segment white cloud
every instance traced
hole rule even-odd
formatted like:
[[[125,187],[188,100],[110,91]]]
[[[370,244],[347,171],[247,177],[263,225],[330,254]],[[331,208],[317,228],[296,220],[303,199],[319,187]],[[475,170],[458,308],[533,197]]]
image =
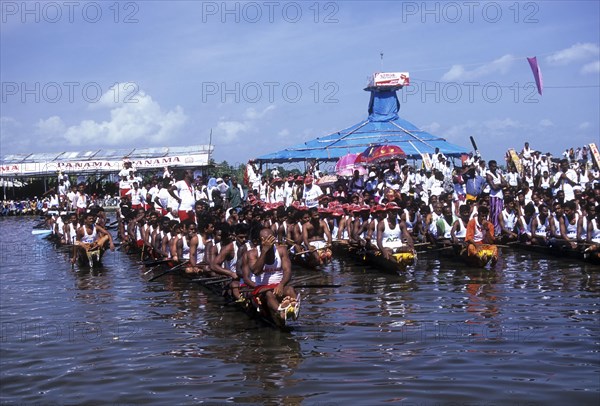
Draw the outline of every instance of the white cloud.
[[[10,130],[8,129],[13,129],[21,126],[20,122],[19,122],[15,119],[13,117],[7,116],[0,116],[0,124],[1,134],[4,136],[8,135],[4,132]]]
[[[258,124],[259,120],[265,118],[269,113],[275,109],[275,105],[269,105],[261,111],[257,111],[256,109],[251,107],[246,109],[242,115],[243,120],[233,120],[226,117],[220,117],[217,123],[215,131],[216,139],[223,144],[231,144],[239,141],[242,135],[246,133],[253,133],[258,131]]]
[[[502,155],[507,148],[522,145],[522,134],[530,131],[525,124],[510,118],[505,118],[501,119],[494,119],[483,121],[478,121],[470,120],[453,126],[439,134],[450,141],[466,147],[470,149],[468,138],[470,136],[474,137],[480,150],[484,156],[488,158],[492,156],[497,158]]]
[[[441,79],[443,81],[454,81],[460,79],[464,79],[465,75],[465,70],[462,65],[453,65],[450,70],[443,75]]]
[[[515,59],[512,55],[507,54],[489,63],[480,66],[474,69],[470,70],[465,69],[464,65],[453,65],[450,70],[443,75],[441,79],[443,81],[459,81],[472,80],[495,73],[506,74],[511,67]]]
[[[586,121],[587,122],[583,122],[577,127],[581,130],[585,130],[591,127],[591,123]]]
[[[431,133],[434,134],[440,130],[441,126],[440,124],[436,122],[432,122],[432,123],[422,126],[421,127],[423,130]]]
[[[539,124],[540,126],[545,127],[550,127],[554,126],[554,124],[551,120],[547,119],[542,119]]]
[[[546,58],[546,62],[557,65],[566,65],[572,62],[579,61],[598,55],[600,53],[600,49],[597,44],[589,43],[577,43],[570,47],[559,51],[547,57]]]
[[[498,131],[508,130],[509,129],[522,128],[522,124],[519,122],[509,118],[503,119],[497,119],[485,121],[483,123],[484,127],[491,130]]]
[[[244,117],[250,120],[253,120],[262,118],[271,111],[275,109],[275,105],[268,105],[263,111],[259,112],[258,112],[253,108],[251,107],[245,110]]]
[[[282,137],[286,137],[290,135],[290,131],[286,128],[278,132],[278,136]]]
[[[45,120],[40,119],[36,125],[36,134],[48,136],[62,136],[66,130],[66,126],[62,119],[58,116],[52,116]]]
[[[221,120],[217,123],[217,127],[215,132],[218,137],[218,140],[226,144],[228,144],[238,140],[239,138],[238,134],[246,132],[251,128],[249,124],[245,122]]]
[[[164,111],[158,103],[142,91],[131,97],[125,97],[121,94],[119,100],[113,99],[113,90],[109,90],[98,102],[98,106],[111,107],[109,120],[98,122],[91,120],[84,120],[77,124],[67,128],[62,119],[56,115],[38,122],[36,133],[50,139],[60,136],[71,145],[78,146],[82,145],[115,146],[121,144],[130,144],[144,140],[145,144],[167,143],[181,129],[187,118],[181,107],[177,106],[174,110]],[[118,88],[126,89],[128,84],[124,84]]]
[[[31,144],[32,142],[28,135],[23,134],[23,131],[26,126],[16,119],[10,116],[0,116],[0,157],[8,153],[28,153],[32,152]]]
[[[5,148],[7,144],[14,142],[17,135],[18,130],[21,126],[21,123],[12,117],[8,116],[0,116],[0,140],[1,138],[0,147],[0,153],[3,145]]]
[[[600,61],[596,61],[585,64],[582,68],[581,71],[582,74],[587,74],[591,73],[592,74],[596,74],[600,73]]]

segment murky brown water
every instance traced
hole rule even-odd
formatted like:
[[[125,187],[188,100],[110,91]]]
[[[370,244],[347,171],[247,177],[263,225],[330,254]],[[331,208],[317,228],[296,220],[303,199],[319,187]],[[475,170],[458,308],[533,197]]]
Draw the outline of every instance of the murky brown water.
[[[291,404],[376,404],[401,402],[418,405],[469,404],[596,404],[600,399],[600,273],[598,267],[516,251],[505,251],[495,272],[482,272],[449,260],[421,257],[412,271],[402,276],[385,274],[339,259],[313,283],[341,284],[340,288],[302,290],[305,297],[301,317],[291,332],[281,332],[259,324],[232,307],[224,307],[219,299],[178,277],[168,276],[149,284],[137,259],[120,252],[106,254],[103,269],[74,271],[67,262],[68,253],[57,251],[52,244],[29,234],[36,219],[0,219],[0,322],[1,404],[192,404],[196,403]],[[300,276],[309,273],[305,270],[294,269]]]

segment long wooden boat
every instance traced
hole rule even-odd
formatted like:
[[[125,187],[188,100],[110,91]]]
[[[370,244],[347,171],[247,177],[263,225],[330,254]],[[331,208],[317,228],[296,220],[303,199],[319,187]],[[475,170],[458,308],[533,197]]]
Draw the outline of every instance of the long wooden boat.
[[[74,248],[76,248],[77,262],[80,267],[88,267],[92,268],[100,266],[102,263],[102,258],[105,252],[105,248],[100,244],[92,244],[78,243],[80,244],[75,244]]]
[[[331,261],[331,256],[321,264],[315,264],[311,262],[308,258],[306,254],[302,255],[296,255],[290,252],[290,258],[292,263],[300,267],[310,270],[321,270],[328,265]],[[326,249],[330,250],[329,248]]]
[[[498,255],[498,246],[491,244],[470,244],[460,251],[459,255],[467,265],[480,268],[485,268],[488,264],[495,265]]]
[[[600,257],[591,253],[584,248],[575,249],[568,247],[565,245],[545,245],[527,244],[518,242],[514,242],[507,245],[509,248],[538,253],[548,256],[563,258],[573,259],[588,262],[594,264],[600,264]]]
[[[369,250],[351,245],[347,240],[337,240],[332,243],[333,252],[339,255],[347,256],[358,262],[359,262],[385,272],[395,273],[404,272],[408,266],[413,264],[416,258],[415,253],[398,253],[394,254],[388,259],[384,258],[380,251],[376,250]]]
[[[270,288],[264,289],[261,293],[256,289],[244,288],[240,288],[244,300],[236,300],[230,296],[222,294],[227,290],[231,278],[221,276],[205,276],[186,273],[181,263],[175,263],[172,261],[167,261],[154,268],[154,272],[158,275],[170,273],[175,273],[198,285],[218,298],[225,299],[225,305],[233,305],[251,317],[271,326],[281,329],[287,329],[289,320],[297,320],[299,316],[301,301],[300,294],[295,298],[296,304],[293,308],[289,308],[282,310],[283,316],[278,312],[272,311],[262,297],[264,292]],[[157,279],[155,277],[150,280]]]

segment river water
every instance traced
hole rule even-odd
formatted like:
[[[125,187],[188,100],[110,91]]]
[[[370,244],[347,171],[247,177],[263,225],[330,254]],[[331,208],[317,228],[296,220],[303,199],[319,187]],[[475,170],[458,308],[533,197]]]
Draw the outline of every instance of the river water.
[[[367,405],[400,403],[414,405],[544,405],[552,404],[597,405],[600,401],[600,271],[598,266],[507,249],[493,272],[470,269],[453,260],[421,257],[405,275],[391,275],[338,258],[310,284],[340,284],[338,288],[303,288],[302,316],[287,333],[260,324],[202,289],[176,276],[166,276],[150,283],[138,258],[119,252],[106,252],[103,267],[92,270],[71,269],[67,253],[56,249],[53,244],[30,234],[35,218],[0,219],[0,405],[126,404],[180,404]],[[306,276],[310,271],[293,268],[296,276]]]

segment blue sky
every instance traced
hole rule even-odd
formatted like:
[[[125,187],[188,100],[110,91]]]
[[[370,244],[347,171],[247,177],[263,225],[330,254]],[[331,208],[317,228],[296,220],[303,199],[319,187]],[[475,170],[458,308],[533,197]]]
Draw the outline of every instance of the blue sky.
[[[536,149],[559,154],[567,147],[600,141],[600,47],[600,3],[596,1],[497,2],[346,1],[330,2],[219,2],[179,1],[37,2],[3,1],[0,31],[1,112],[1,154],[115,148],[208,144],[211,129],[216,159],[236,163],[351,126],[367,116],[368,94],[362,90],[370,74],[377,71],[409,71],[412,85],[400,91],[401,116],[419,126],[454,143],[469,147],[469,136],[474,136],[484,157],[501,159],[507,148],[521,148],[526,140]],[[544,95],[536,93],[526,56],[537,56],[544,80]]]

